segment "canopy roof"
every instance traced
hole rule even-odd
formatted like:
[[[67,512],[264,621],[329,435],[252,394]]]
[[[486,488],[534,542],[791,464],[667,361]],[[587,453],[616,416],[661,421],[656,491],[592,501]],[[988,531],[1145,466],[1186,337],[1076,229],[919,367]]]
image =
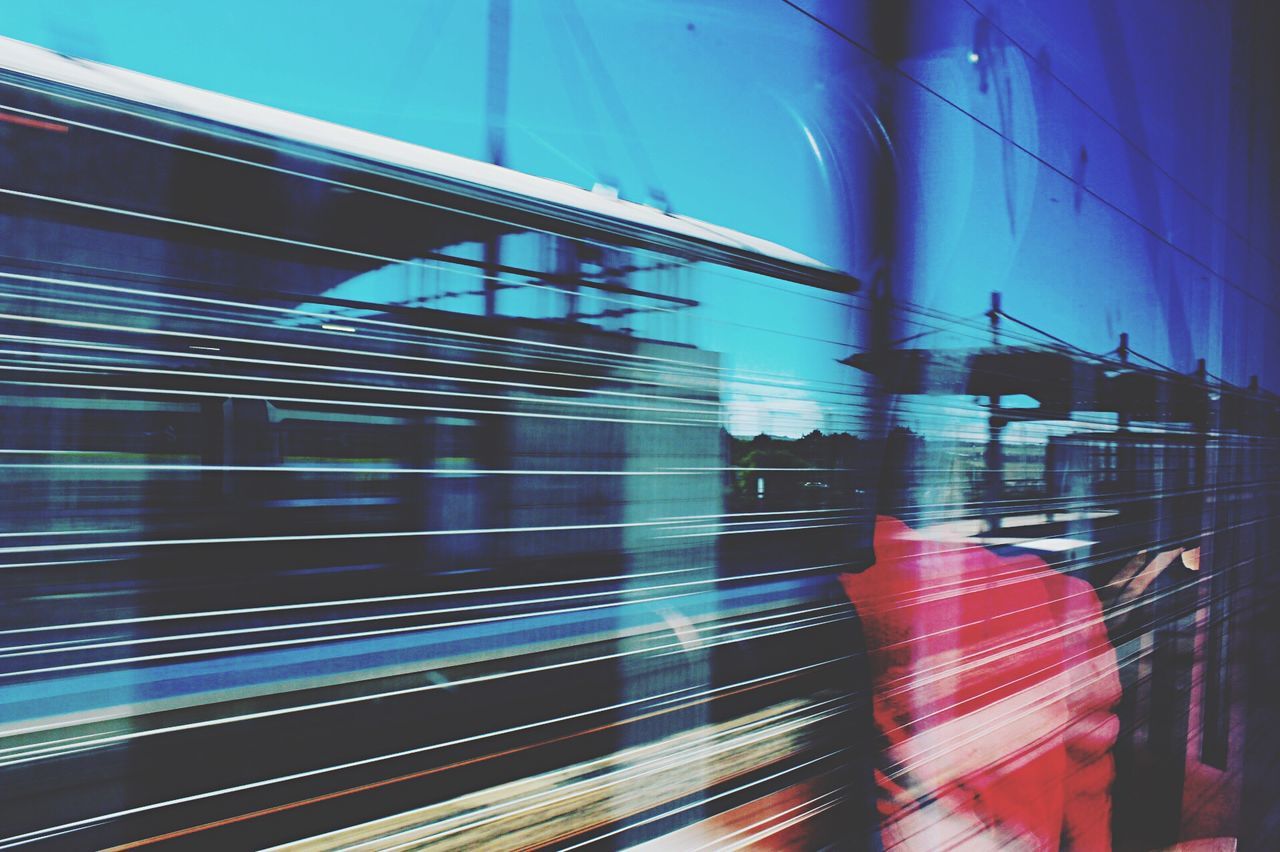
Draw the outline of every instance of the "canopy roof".
[[[415,181],[473,200],[500,203],[517,217],[524,212],[544,221],[563,222],[565,235],[607,235],[628,244],[843,292],[855,291],[859,285],[855,278],[778,244],[712,224],[598,192],[341,125],[101,63],[70,58],[27,43],[0,37],[0,74],[14,83],[13,74],[52,82],[67,87],[186,117],[186,123],[213,123],[205,130],[242,139],[247,135],[269,145],[280,139],[322,152],[396,168]]]

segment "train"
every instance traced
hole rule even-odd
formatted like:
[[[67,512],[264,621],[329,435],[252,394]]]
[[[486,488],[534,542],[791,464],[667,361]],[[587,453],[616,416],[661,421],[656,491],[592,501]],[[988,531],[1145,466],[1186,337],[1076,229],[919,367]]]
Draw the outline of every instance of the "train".
[[[726,394],[737,384],[767,387],[797,380],[733,361],[753,335],[723,333],[708,347],[699,316],[746,298],[771,300],[773,311],[820,293],[838,305],[858,289],[856,279],[776,245],[658,209],[5,40],[0,46],[0,151],[6,248],[0,263],[3,504],[0,555],[5,571],[0,660],[0,848],[273,845],[338,831],[343,846],[436,823],[444,846],[507,836],[524,845],[643,842],[732,807],[806,784],[818,819],[848,810],[852,717],[865,708],[856,661],[856,616],[830,585],[843,554],[826,538],[839,508],[803,513],[730,510]]]

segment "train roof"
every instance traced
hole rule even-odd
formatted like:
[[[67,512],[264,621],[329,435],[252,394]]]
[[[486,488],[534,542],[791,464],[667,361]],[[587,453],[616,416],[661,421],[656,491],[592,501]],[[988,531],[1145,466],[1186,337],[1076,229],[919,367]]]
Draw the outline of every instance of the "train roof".
[[[856,278],[778,244],[700,220],[549,179],[203,89],[98,62],[73,58],[21,41],[0,37],[0,70],[213,123],[217,125],[395,167],[431,185],[459,195],[504,202],[516,210],[615,235],[630,244],[842,292],[853,292],[860,286]]]

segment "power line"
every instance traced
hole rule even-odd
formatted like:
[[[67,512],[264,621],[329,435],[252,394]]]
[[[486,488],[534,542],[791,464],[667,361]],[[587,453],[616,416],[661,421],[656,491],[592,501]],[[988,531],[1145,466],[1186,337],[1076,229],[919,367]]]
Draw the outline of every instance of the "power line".
[[[1091,359],[1100,360],[1105,360],[1103,356],[1090,352],[1038,327],[1010,315],[1002,310],[997,310],[995,314],[1014,323],[1037,333],[1053,341],[1066,348]]]
[[[1143,354],[1129,347],[1127,351],[1131,355],[1135,356],[1164,371],[1176,376],[1181,376],[1185,375],[1172,367]]]

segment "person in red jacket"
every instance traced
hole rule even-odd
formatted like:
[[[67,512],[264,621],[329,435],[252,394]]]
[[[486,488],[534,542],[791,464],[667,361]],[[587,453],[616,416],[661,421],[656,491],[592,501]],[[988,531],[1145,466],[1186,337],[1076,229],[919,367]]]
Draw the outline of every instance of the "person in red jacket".
[[[1116,666],[1096,594],[1088,583],[1055,572],[1033,555],[1005,558],[977,545],[929,540],[893,517],[879,516],[874,525],[875,564],[861,573],[841,575],[841,583],[863,622],[873,687],[873,716],[886,753],[876,777],[883,847],[903,850],[980,849],[1110,849],[1110,787],[1113,774],[1110,752],[1118,730],[1112,710],[1120,695]]]

